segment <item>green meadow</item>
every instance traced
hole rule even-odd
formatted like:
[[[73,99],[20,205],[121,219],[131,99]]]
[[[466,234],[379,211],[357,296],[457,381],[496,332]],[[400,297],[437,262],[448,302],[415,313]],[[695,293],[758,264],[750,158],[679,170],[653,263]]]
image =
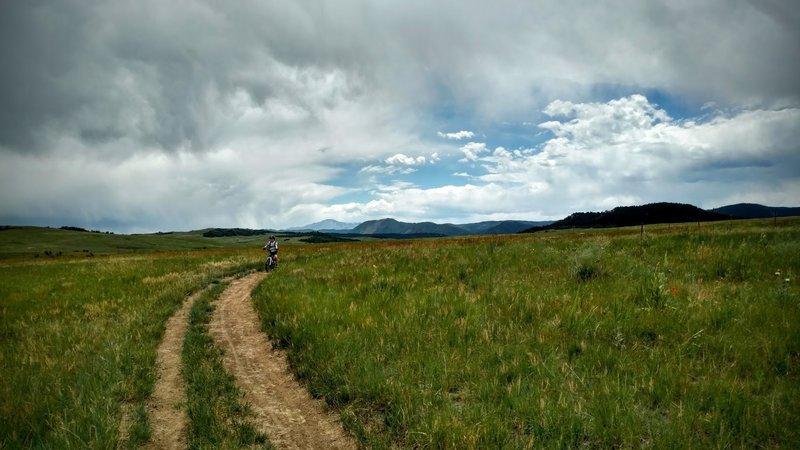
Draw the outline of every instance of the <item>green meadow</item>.
[[[371,448],[630,448],[784,448],[800,446],[800,304],[796,278],[800,273],[800,221],[787,220],[657,227],[613,230],[434,240],[305,248],[284,258],[285,265],[257,289],[254,296],[267,332],[288,354],[295,371],[312,392],[340,410],[347,425]]]
[[[149,437],[149,425],[143,408],[155,381],[155,352],[164,330],[166,320],[176,311],[188,293],[204,288],[214,280],[258,266],[260,254],[239,252],[232,253],[167,253],[105,257],[42,258],[0,263],[0,377],[0,448],[114,448],[119,438],[118,430],[123,408],[132,410],[131,444],[142,443]]]
[[[250,411],[245,403],[232,375],[225,372],[222,362],[223,353],[214,344],[207,331],[213,309],[212,303],[229,283],[223,283],[214,285],[200,296],[191,308],[187,334],[182,351],[182,365],[187,387],[187,410],[190,423],[188,441],[189,448],[256,448],[271,449],[268,437],[259,434],[250,421]]]
[[[324,398],[366,448],[639,448],[796,448],[800,439],[800,219],[784,219],[601,230],[581,230],[524,235],[282,246],[281,265],[253,293],[266,332],[287,352],[293,370],[314,396]],[[123,410],[133,411],[128,447],[138,447],[148,440],[149,426],[144,404],[155,383],[155,352],[167,321],[188,294],[260,266],[262,238],[207,238],[195,234],[122,236],[43,229],[0,229],[0,448],[115,448]],[[269,445],[248,424],[247,408],[219,364],[219,352],[204,333],[219,285],[195,304],[183,357],[189,393],[191,447]]]
[[[142,253],[208,250],[252,249],[262,246],[267,239],[267,235],[241,236],[230,236],[210,238],[203,237],[203,230],[184,232],[175,232],[148,234],[125,235],[36,227],[10,227],[6,229],[0,228],[0,260],[19,259],[29,259],[76,258],[138,253]],[[302,243],[301,239],[308,238],[307,235],[293,233],[277,234],[282,243]]]

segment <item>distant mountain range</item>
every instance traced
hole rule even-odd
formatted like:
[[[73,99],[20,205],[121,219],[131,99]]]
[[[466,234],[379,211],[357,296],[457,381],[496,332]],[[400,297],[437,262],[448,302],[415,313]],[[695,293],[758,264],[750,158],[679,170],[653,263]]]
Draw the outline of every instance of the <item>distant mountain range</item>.
[[[457,224],[439,224],[431,222],[409,223],[390,218],[367,221],[347,228],[343,227],[348,224],[332,220],[327,220],[302,227],[289,229],[286,231],[317,231],[325,233],[359,236],[364,235],[370,235],[384,237],[408,238],[413,237],[436,237],[481,234],[513,234],[534,226],[550,224],[550,221],[518,221],[514,220],[496,221],[486,221],[477,223]]]
[[[654,203],[638,206],[624,206],[601,212],[576,212],[561,220],[555,221],[530,221],[512,220],[494,221],[460,224],[425,222],[409,223],[390,218],[368,221],[358,224],[341,222],[334,220],[325,220],[304,226],[281,230],[230,228],[213,228],[195,231],[209,238],[237,236],[254,236],[280,233],[297,236],[307,242],[337,242],[345,240],[358,240],[364,237],[388,239],[400,239],[453,236],[510,234],[572,228],[608,228],[663,223],[685,223],[740,219],[760,219],[778,217],[800,216],[800,207],[774,207],[748,203],[736,204],[705,210],[689,204],[669,203]],[[88,231],[77,227],[61,227],[70,231]],[[0,225],[0,231],[20,227]],[[171,234],[174,232],[159,232],[155,234]]]
[[[288,228],[286,231],[319,231],[323,232],[332,231],[351,230],[360,224],[356,223],[345,223],[330,219],[328,219],[314,223],[301,227]]]
[[[660,223],[677,223],[792,216],[800,216],[800,208],[780,207],[771,207],[755,204],[737,204],[706,210],[687,204],[662,202],[636,206],[625,206],[602,212],[577,212],[559,221],[529,221],[509,220],[459,224],[426,222],[410,223],[388,218],[367,221],[359,224],[341,222],[329,219],[304,226],[284,230],[295,232],[318,232],[347,237],[371,236],[389,238],[435,237],[473,235],[509,234],[559,229],[579,228],[618,227]]]
[[[352,229],[353,233],[374,235],[375,234],[424,234],[449,236],[469,234],[466,230],[455,226],[451,224],[437,224],[432,222],[410,223],[401,222],[390,218],[375,220],[365,222]]]
[[[766,218],[779,217],[800,216],[800,207],[771,207],[758,204],[746,203],[740,203],[712,209],[710,211],[725,215],[734,218]]]
[[[680,223],[718,221],[723,220],[762,218],[778,216],[791,216],[800,215],[800,208],[777,208],[751,204],[743,204],[731,205],[710,210],[704,210],[693,205],[674,203],[653,203],[639,206],[618,207],[608,211],[600,212],[577,212],[563,219],[544,226],[533,227],[523,232],[532,232],[561,229],[580,228],[605,228],[631,226],[664,223]]]

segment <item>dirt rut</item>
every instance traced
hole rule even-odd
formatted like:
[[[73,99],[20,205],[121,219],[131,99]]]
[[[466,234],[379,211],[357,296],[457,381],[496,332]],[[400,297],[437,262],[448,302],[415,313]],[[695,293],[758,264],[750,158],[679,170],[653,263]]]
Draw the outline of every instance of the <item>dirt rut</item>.
[[[183,303],[182,308],[167,321],[164,336],[157,350],[157,362],[158,378],[155,384],[153,393],[147,403],[148,413],[150,418],[152,434],[151,439],[145,448],[152,449],[183,449],[187,447],[188,421],[186,407],[187,398],[186,393],[186,387],[181,372],[182,349],[187,329],[190,310],[195,301],[202,292],[198,292],[188,297]]]
[[[323,403],[313,399],[291,374],[285,356],[278,350],[274,350],[266,335],[262,332],[259,318],[251,303],[250,291],[264,278],[265,273],[255,273],[241,279],[233,281],[217,300],[209,328],[209,333],[224,353],[223,363],[226,370],[234,376],[255,416],[255,425],[269,436],[271,442],[276,448],[293,449],[357,449],[357,443],[343,428],[336,416],[325,411]]]

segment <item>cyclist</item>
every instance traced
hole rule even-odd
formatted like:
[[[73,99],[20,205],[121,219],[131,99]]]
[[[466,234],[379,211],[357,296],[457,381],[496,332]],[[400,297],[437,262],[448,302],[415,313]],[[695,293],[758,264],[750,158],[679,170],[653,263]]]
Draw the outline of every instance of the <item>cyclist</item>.
[[[272,235],[262,249],[267,250],[270,256],[272,256],[274,261],[274,267],[277,268],[278,264],[278,244],[276,240],[274,235]]]

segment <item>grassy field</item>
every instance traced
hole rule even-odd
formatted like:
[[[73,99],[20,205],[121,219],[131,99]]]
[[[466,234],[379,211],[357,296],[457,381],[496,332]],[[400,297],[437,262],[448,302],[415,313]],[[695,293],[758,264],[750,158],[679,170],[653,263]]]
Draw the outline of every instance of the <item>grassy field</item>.
[[[531,236],[485,237],[303,248],[284,258],[285,265],[255,292],[255,301],[269,334],[287,351],[294,369],[314,393],[341,410],[348,426],[370,447],[443,448],[618,447],[691,448],[796,448],[800,443],[800,307],[796,278],[800,273],[800,220],[648,227],[644,236],[636,229],[536,234]]]
[[[367,448],[526,448],[530,447],[793,448],[800,446],[800,309],[800,219],[780,219],[646,228],[559,232],[528,235],[283,246],[282,264],[253,294],[266,331],[288,352],[293,368],[314,395],[326,398]],[[149,432],[144,403],[153,388],[155,353],[166,322],[187,295],[227,276],[260,266],[262,237],[207,239],[195,234],[123,236],[44,229],[0,230],[0,448],[110,448],[116,446],[123,407],[135,410],[130,447],[145,443]],[[196,304],[184,350],[184,371],[188,373],[191,442],[196,446],[266,444],[246,423],[246,414],[204,331],[215,289]]]
[[[23,260],[34,258],[48,259],[57,258],[68,258],[137,253],[167,252],[239,248],[244,249],[252,249],[264,245],[268,235],[218,237],[210,238],[202,236],[203,230],[195,231],[129,235],[124,235],[68,230],[56,228],[30,227],[14,227],[7,229],[0,229],[0,260],[6,259]],[[302,244],[301,240],[309,236],[301,234],[289,233],[278,235],[282,244]]]
[[[208,334],[207,330],[213,308],[212,303],[228,284],[224,283],[215,285],[201,296],[193,305],[190,314],[190,321],[182,355],[183,369],[187,383],[187,407],[190,423],[188,441],[189,448],[254,448],[271,449],[268,438],[258,433],[250,421],[251,415],[247,405],[243,403],[241,393],[235,384],[233,376],[225,372],[222,362],[222,351],[214,346],[213,340]]]
[[[153,389],[155,350],[163,333],[166,320],[172,315],[189,292],[203,288],[216,279],[258,266],[262,255],[255,252],[217,252],[171,253],[88,258],[66,257],[0,263],[0,424],[0,448],[112,448],[116,445],[122,406],[127,404],[136,412],[131,431],[131,445],[144,442],[149,434],[144,402]]]

